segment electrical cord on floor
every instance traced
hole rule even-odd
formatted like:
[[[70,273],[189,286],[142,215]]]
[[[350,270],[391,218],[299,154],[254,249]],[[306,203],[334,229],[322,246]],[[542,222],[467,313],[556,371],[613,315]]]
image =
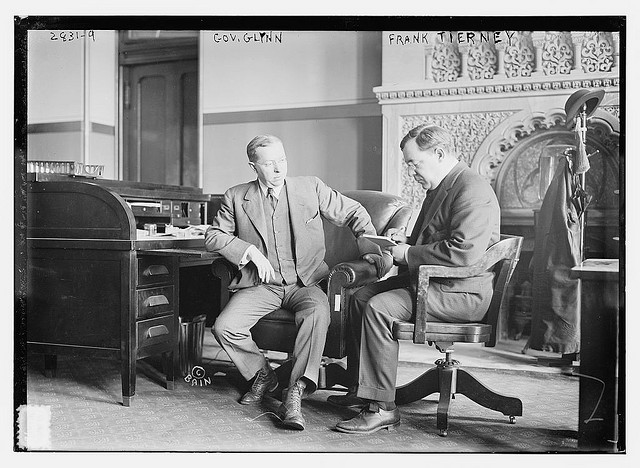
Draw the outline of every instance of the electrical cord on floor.
[[[265,415],[270,414],[274,415],[277,418],[282,422],[283,422],[283,419],[277,414],[270,411],[266,412],[265,412],[254,418],[253,418],[249,420],[253,421]]]
[[[606,385],[604,381],[596,377],[583,374],[571,370],[566,372],[562,372],[563,375],[582,377],[594,380],[598,382],[602,385],[601,391],[597,401],[591,414],[587,419],[582,422],[587,423],[594,421],[603,421],[603,418],[593,418],[599,406],[603,396]]]

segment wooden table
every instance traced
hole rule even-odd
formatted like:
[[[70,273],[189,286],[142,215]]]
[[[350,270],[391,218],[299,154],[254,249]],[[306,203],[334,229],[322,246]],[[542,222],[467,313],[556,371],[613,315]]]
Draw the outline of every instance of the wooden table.
[[[581,279],[581,340],[580,359],[578,447],[582,450],[609,452],[625,451],[624,419],[625,413],[624,399],[625,355],[620,346],[621,338],[624,334],[624,309],[620,309],[619,292],[619,259],[587,259],[580,265],[572,268],[571,277]]]

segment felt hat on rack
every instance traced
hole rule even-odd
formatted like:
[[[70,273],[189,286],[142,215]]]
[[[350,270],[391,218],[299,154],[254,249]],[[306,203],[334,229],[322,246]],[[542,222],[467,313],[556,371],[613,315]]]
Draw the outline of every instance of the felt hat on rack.
[[[586,116],[589,117],[596,109],[602,100],[605,94],[605,91],[601,89],[597,90],[581,89],[572,94],[567,100],[565,104],[565,110],[567,117],[566,121],[568,126],[572,124],[573,120],[580,111],[586,102]]]

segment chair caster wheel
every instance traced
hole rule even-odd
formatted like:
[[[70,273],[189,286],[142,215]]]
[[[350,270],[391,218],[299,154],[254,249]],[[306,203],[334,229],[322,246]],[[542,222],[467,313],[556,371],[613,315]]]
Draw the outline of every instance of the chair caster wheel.
[[[448,433],[446,429],[441,429],[439,435],[442,437],[447,437]]]
[[[516,421],[515,416],[509,416],[509,423],[511,424],[515,424]]]

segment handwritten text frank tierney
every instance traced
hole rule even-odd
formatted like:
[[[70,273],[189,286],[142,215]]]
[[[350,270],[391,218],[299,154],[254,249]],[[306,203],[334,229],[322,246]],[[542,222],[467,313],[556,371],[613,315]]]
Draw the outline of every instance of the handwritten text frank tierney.
[[[438,42],[474,45],[485,42],[497,44],[504,43],[511,45],[512,39],[516,32],[514,31],[412,31],[410,32],[404,31],[398,32],[390,32],[386,34],[389,45],[434,44]]]

